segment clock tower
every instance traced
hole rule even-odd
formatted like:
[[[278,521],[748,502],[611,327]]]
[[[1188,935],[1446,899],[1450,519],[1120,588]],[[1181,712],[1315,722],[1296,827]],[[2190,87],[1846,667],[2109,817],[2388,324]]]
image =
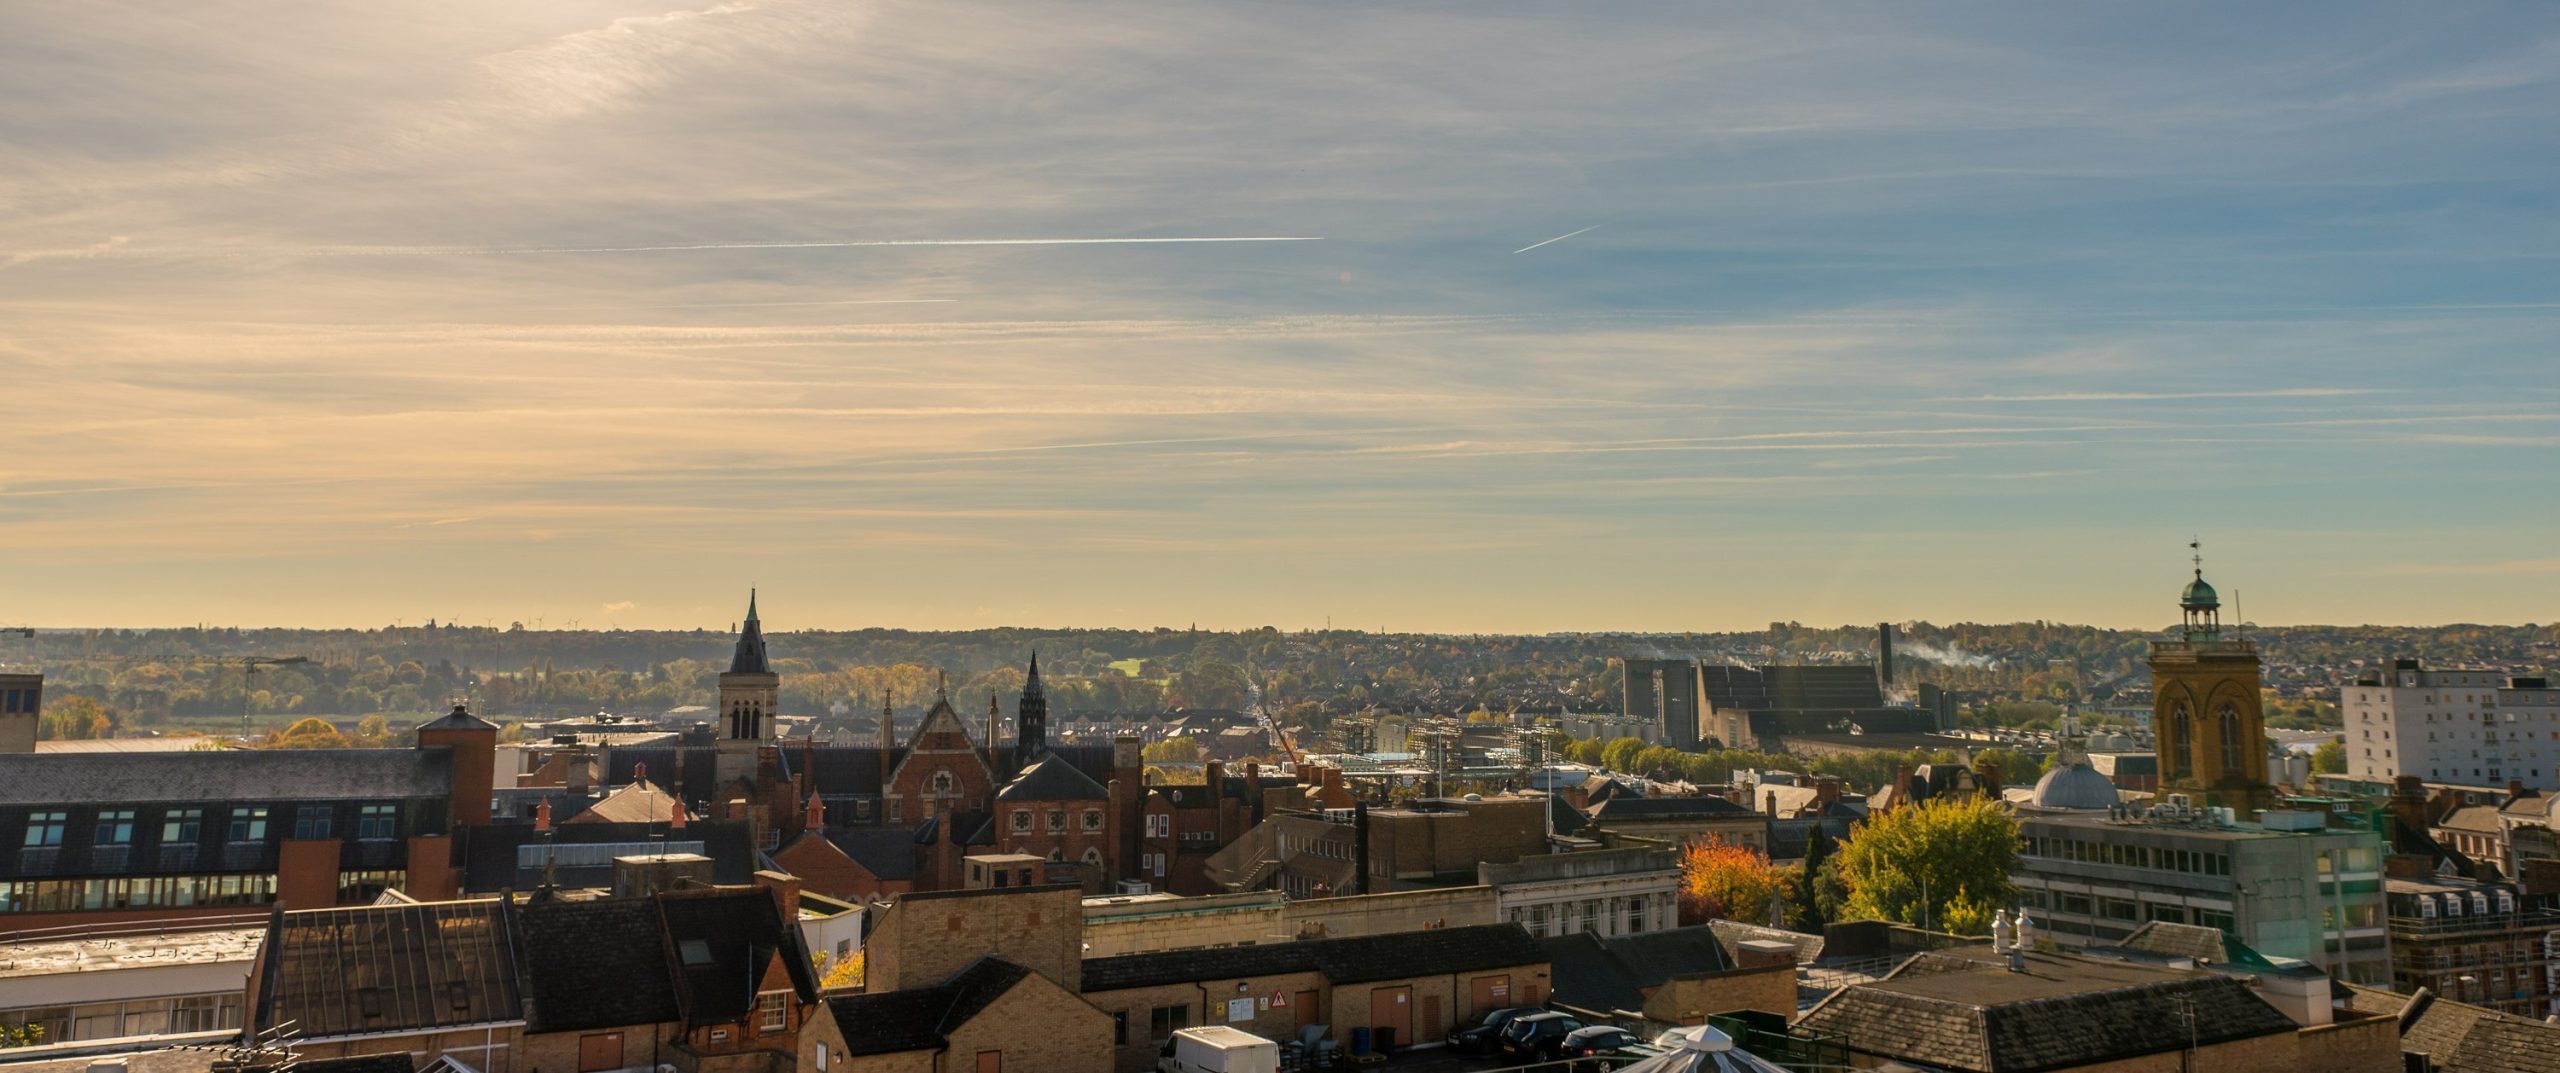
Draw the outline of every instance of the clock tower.
[[[2186,793],[2197,803],[2231,807],[2243,817],[2273,804],[2273,792],[2267,781],[2267,742],[2263,725],[2260,658],[2254,645],[2244,637],[2226,637],[2220,628],[2218,592],[2202,578],[2200,554],[2196,557],[2194,576],[2181,592],[2182,625],[2171,638],[2151,641],[2149,659],[2154,698],[2153,718],[2162,793]]]

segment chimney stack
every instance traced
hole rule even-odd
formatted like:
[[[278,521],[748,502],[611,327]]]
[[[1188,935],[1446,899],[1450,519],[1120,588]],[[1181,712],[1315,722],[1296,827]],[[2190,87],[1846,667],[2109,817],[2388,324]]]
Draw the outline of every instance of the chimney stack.
[[[1893,643],[1893,626],[1889,623],[1880,623],[1877,628],[1878,633],[1877,673],[1880,687],[1889,689],[1895,677],[1895,667]]]

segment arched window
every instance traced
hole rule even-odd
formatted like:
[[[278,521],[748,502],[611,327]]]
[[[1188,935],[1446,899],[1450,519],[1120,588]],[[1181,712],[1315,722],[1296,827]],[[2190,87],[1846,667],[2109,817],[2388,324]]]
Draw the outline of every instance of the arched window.
[[[953,791],[954,780],[948,771],[936,771],[932,777],[930,783],[932,792],[939,795],[947,795]]]
[[[1100,866],[1103,862],[1103,857],[1100,850],[1095,848],[1089,848],[1084,851],[1082,858],[1083,863],[1089,866]]]
[[[2232,706],[2225,704],[2216,712],[2216,719],[2219,725],[2222,768],[2223,774],[2239,774],[2242,770],[2242,751],[2240,718]]]
[[[2169,743],[2173,766],[2169,776],[2174,777],[2192,774],[2194,767],[2194,735],[2191,718],[2184,706],[2180,705],[2172,709],[2169,721]]]

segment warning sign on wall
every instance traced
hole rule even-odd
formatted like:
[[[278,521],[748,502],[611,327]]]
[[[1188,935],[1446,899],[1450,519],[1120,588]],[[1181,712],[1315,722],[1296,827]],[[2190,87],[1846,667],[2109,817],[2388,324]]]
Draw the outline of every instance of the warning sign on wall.
[[[1285,993],[1275,991],[1268,1000],[1269,1008],[1287,1008],[1288,1004]]]

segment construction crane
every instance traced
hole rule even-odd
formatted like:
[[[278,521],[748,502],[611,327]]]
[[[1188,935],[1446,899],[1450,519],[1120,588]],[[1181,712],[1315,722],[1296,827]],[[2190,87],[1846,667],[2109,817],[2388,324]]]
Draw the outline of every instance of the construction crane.
[[[261,668],[275,666],[302,665],[311,662],[307,657],[297,655],[277,657],[259,656],[240,657],[243,670],[243,692],[241,738],[245,742],[250,736],[249,724],[252,676]]]

